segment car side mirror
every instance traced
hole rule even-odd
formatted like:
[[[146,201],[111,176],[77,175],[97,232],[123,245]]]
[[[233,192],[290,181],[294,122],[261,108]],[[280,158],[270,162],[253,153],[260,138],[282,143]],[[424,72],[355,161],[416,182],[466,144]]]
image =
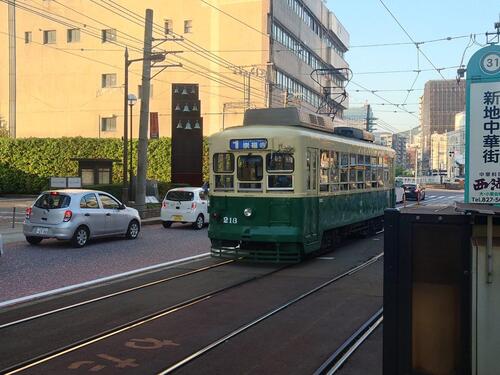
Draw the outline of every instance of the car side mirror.
[[[122,210],[126,208],[126,205],[124,204],[120,204],[119,207],[120,210]]]

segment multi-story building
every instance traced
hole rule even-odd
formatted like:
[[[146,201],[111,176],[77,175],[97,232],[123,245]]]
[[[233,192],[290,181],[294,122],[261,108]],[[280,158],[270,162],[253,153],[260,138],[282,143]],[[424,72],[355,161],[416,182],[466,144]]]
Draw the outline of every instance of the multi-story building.
[[[0,31],[0,116],[9,126],[12,136],[23,137],[49,137],[72,136],[95,137],[121,137],[123,133],[124,95],[124,53],[127,46],[131,60],[140,60],[143,56],[144,16],[146,7],[154,10],[153,51],[180,51],[168,54],[166,61],[155,65],[182,64],[182,67],[171,67],[162,72],[154,68],[151,82],[150,111],[157,114],[160,136],[171,136],[172,83],[198,84],[205,136],[241,122],[243,110],[250,107],[297,105],[312,109],[319,107],[324,99],[324,87],[330,87],[330,102],[340,117],[347,104],[334,101],[336,91],[343,90],[348,64],[343,57],[349,46],[349,33],[321,0],[251,0],[229,1],[169,0],[121,1],[119,7],[114,2],[34,0],[8,5],[0,1],[0,14],[4,15]],[[129,92],[141,97],[142,61],[136,61],[129,66]],[[333,69],[319,77],[319,84],[309,74],[316,69]],[[133,109],[134,136],[138,134],[139,107]]]
[[[441,134],[454,130],[455,120],[455,115],[465,110],[465,83],[461,80],[458,84],[456,80],[432,80],[425,83],[424,94],[421,100],[421,110],[420,117],[422,133],[422,161],[424,170],[427,172],[432,169],[431,152],[431,138],[434,133]]]
[[[395,164],[404,168],[408,167],[407,166],[407,149],[408,139],[406,136],[399,134],[394,134],[392,137],[392,148],[396,151],[395,160]]]
[[[448,164],[448,177],[452,178],[460,177],[464,177],[465,171],[465,112],[461,112],[455,115],[455,130],[447,133],[447,144],[449,161]]]
[[[431,135],[430,163],[431,175],[446,175],[448,168],[448,149],[447,140],[448,138],[447,133],[443,134],[438,134],[437,132]]]
[[[375,139],[375,143],[388,147],[392,147],[393,137],[393,133],[389,132],[375,132],[374,135]]]

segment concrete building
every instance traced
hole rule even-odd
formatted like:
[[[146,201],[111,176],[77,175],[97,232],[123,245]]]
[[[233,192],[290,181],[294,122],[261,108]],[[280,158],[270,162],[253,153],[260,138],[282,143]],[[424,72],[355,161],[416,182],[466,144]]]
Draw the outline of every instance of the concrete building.
[[[393,137],[393,133],[387,132],[375,132],[374,135],[375,139],[375,143],[388,147],[392,147]]]
[[[151,80],[150,112],[157,113],[160,136],[171,136],[171,83],[198,84],[205,135],[209,135],[225,127],[240,124],[244,108],[295,105],[316,109],[323,99],[323,86],[342,88],[346,77],[342,73],[327,74],[320,77],[321,86],[308,75],[316,68],[348,68],[344,55],[349,46],[349,33],[321,0],[210,0],[210,5],[198,0],[121,1],[119,7],[99,2],[72,0],[61,2],[53,0],[34,0],[27,4],[19,2],[14,6],[0,3],[0,13],[3,19],[0,25],[0,94],[0,117],[10,126],[12,137],[51,137],[72,136],[95,137],[119,137],[123,136],[124,48],[128,46],[130,59],[142,59],[145,8],[154,9],[154,50],[183,51],[178,54],[169,54],[165,63],[184,65],[167,69]],[[130,65],[129,92],[140,96],[142,62],[138,61]],[[133,110],[134,135],[138,134],[139,102]],[[336,103],[339,117],[347,105]],[[163,41],[180,37],[184,40]]]
[[[407,160],[407,147],[408,139],[406,136],[399,134],[394,134],[392,137],[392,148],[396,151],[395,160],[395,164],[404,168],[407,168],[408,161]]]
[[[455,130],[447,133],[447,148],[449,160],[448,163],[448,176],[451,180],[458,177],[462,178],[465,174],[465,112],[461,112],[455,115]]]
[[[448,148],[447,141],[448,137],[447,133],[443,134],[438,134],[437,132],[431,135],[430,163],[431,175],[446,175],[448,168]]]
[[[420,118],[422,133],[422,160],[424,172],[428,172],[432,169],[431,152],[431,138],[433,134],[442,134],[454,130],[455,124],[455,115],[465,110],[465,82],[461,80],[458,84],[456,80],[434,80],[426,82],[424,89],[424,93],[421,99]]]

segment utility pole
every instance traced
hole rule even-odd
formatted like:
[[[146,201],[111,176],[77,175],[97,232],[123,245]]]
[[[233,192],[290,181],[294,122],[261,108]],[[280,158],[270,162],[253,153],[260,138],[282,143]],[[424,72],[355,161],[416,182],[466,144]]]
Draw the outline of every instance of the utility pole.
[[[129,56],[128,52],[128,48],[126,48],[124,58],[125,75],[124,80],[124,120],[123,143],[123,174],[122,197],[122,202],[126,202],[129,200],[128,181],[127,164],[128,166],[128,106],[128,70],[129,62],[128,60]]]
[[[370,113],[371,105],[369,104],[367,104],[366,122],[366,131],[370,131],[370,124],[371,120]]]
[[[135,200],[138,211],[142,214],[144,212],[146,191],[147,159],[148,137],[148,125],[150,93],[151,65],[152,39],[153,13],[153,9],[146,9],[145,20],[144,47],[143,60],[141,102],[138,147],[138,158],[137,179],[136,196]]]
[[[16,138],[16,98],[17,94],[16,77],[16,7],[15,0],[8,3],[8,25],[9,47],[9,123],[9,134],[11,138]]]

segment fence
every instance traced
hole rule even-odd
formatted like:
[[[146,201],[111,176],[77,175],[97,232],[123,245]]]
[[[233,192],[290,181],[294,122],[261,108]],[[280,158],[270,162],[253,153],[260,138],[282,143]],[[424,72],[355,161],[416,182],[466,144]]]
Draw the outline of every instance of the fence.
[[[5,229],[12,228],[21,227],[25,216],[26,207],[22,206],[13,206],[11,207],[0,207],[0,229]]]

